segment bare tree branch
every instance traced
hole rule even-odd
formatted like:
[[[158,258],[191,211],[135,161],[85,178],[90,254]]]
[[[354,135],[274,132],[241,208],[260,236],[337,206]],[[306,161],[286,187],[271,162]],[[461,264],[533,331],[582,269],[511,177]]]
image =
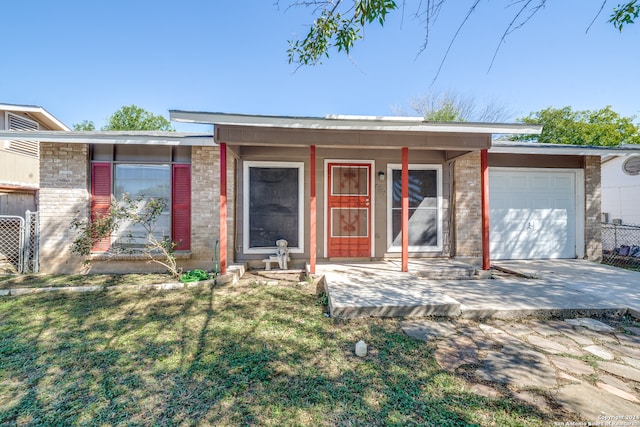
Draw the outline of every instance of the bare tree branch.
[[[513,18],[504,32],[497,46],[489,66],[488,72],[490,71],[494,63],[500,48],[505,41],[507,36],[524,25],[541,9],[545,6],[547,0],[537,0],[539,3],[533,6],[528,16],[519,23],[516,23],[520,17],[529,7],[534,0],[520,0],[511,4],[513,5],[524,2],[524,4],[518,11]]]
[[[457,37],[471,15],[474,11],[481,0],[475,0],[464,19],[459,26],[451,40],[443,57],[441,61],[437,71],[432,81],[432,85],[436,81],[439,76],[442,69],[450,51]]]
[[[315,20],[304,40],[289,41],[289,62],[299,66],[320,64],[322,57],[328,57],[331,49],[343,51],[349,56],[350,50],[358,39],[362,39],[362,30],[375,21],[383,25],[388,14],[401,8],[401,25],[403,25],[409,2],[405,0],[398,1],[400,8],[395,0],[291,0],[289,7],[312,7],[314,14],[320,14]],[[499,40],[491,59],[488,71],[492,69],[501,48],[508,36],[525,25],[546,6],[548,0],[503,0],[509,8],[514,6],[516,10]],[[416,59],[429,45],[432,27],[436,23],[443,6],[460,3],[449,0],[416,0],[412,16],[424,25],[424,40],[416,55]],[[629,0],[613,8],[613,13],[608,21],[621,31],[624,26],[631,24],[640,16],[640,0]],[[470,7],[451,38],[431,84],[437,80],[452,49],[463,29],[479,5],[484,0],[473,0]],[[605,8],[608,0],[601,0],[600,8],[587,28],[587,32]],[[279,0],[274,3],[279,6]]]

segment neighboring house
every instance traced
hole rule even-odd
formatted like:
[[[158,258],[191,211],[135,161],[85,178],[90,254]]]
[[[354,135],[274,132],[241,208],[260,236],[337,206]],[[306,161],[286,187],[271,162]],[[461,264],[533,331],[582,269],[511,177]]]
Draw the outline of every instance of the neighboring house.
[[[318,261],[362,260],[401,258],[403,269],[409,257],[456,257],[472,259],[495,259],[580,258],[599,260],[602,252],[600,233],[600,156],[632,154],[629,150],[492,141],[493,134],[539,133],[542,127],[522,124],[430,123],[419,118],[393,117],[330,116],[323,118],[266,116],[171,111],[171,118],[176,121],[214,124],[213,136],[170,132],[24,132],[21,137],[41,140],[40,210],[41,214],[41,271],[68,272],[80,270],[82,262],[69,251],[75,234],[68,226],[74,218],[87,218],[103,213],[110,200],[126,192],[170,199],[170,207],[161,218],[160,231],[179,243],[177,255],[183,268],[214,268],[214,258],[219,256],[222,269],[233,262],[265,267],[262,261],[276,251],[275,240],[288,240],[292,266],[314,265]],[[123,236],[115,235],[95,247],[93,271],[141,271],[151,266],[129,257],[100,263],[102,251]],[[402,240],[402,228],[407,230],[408,241]]]
[[[39,159],[40,151],[38,142],[33,140],[21,140],[8,139],[0,141],[0,215],[14,215],[23,216],[26,210],[37,211],[37,198],[36,194],[39,186]],[[0,130],[17,131],[27,131],[46,130],[67,131],[70,129],[41,107],[24,105],[0,104]]]
[[[605,222],[611,222],[615,220],[620,220],[624,224],[631,224],[640,225],[640,155],[622,158],[618,157],[612,157],[603,159],[602,168],[602,209],[604,216]]]

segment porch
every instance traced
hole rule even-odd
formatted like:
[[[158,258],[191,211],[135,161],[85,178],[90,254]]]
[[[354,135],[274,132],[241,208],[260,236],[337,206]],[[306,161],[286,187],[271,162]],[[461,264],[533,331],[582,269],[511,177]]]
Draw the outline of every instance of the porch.
[[[364,263],[317,264],[317,272],[324,277],[332,318],[349,319],[363,317],[396,317],[429,316],[459,317],[476,319],[489,318],[549,317],[555,316],[572,317],[587,315],[629,313],[635,316],[640,315],[640,297],[637,292],[637,285],[640,281],[640,273],[581,260],[498,261],[492,265],[497,272],[492,279],[469,278],[465,279],[445,278],[448,273],[458,274],[458,270],[473,266],[458,261],[418,259],[409,261],[409,272],[399,272],[400,260]],[[442,279],[421,277],[434,272],[441,275]],[[500,273],[500,269],[511,274]]]

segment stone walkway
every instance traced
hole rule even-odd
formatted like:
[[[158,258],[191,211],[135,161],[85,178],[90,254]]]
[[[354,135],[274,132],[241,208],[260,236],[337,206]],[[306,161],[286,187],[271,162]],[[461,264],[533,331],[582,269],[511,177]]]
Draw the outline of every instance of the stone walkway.
[[[532,405],[542,412],[550,413],[552,408],[560,408],[573,413],[585,423],[602,423],[616,419],[607,417],[633,417],[618,420],[640,426],[640,323],[630,321],[620,322],[610,321],[614,326],[589,318],[563,320],[495,321],[481,323],[465,320],[406,320],[401,323],[402,330],[411,337],[433,343],[437,346],[434,357],[443,369],[463,375],[473,383],[472,392],[489,397],[512,396]]]

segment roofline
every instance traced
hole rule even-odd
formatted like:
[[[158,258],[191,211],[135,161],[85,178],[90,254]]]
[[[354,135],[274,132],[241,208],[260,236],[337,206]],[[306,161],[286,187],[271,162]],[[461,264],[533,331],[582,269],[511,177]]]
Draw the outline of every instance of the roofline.
[[[42,107],[38,106],[27,105],[5,104],[0,104],[0,110],[4,110],[21,112],[36,113],[42,114],[47,119],[53,123],[64,131],[70,131],[71,129]]]
[[[589,146],[562,144],[555,144],[528,142],[494,140],[488,153],[525,154],[539,154],[562,155],[583,155],[612,156],[616,157],[629,156],[640,154],[640,145],[636,146],[627,144],[622,146],[611,147],[597,146]]]
[[[0,130],[0,139],[38,141],[42,142],[63,143],[111,144],[169,145],[198,146],[216,146],[212,136],[199,133],[166,132],[162,131],[151,132],[145,131],[28,131],[4,131]]]
[[[379,116],[328,115],[324,117],[309,117],[258,115],[238,114],[214,112],[198,112],[178,110],[170,110],[170,120],[178,122],[211,124],[215,125],[260,127],[326,130],[395,131],[445,133],[507,134],[540,134],[542,130],[542,125],[531,124],[499,123],[449,122],[434,122],[426,121],[420,117]]]

